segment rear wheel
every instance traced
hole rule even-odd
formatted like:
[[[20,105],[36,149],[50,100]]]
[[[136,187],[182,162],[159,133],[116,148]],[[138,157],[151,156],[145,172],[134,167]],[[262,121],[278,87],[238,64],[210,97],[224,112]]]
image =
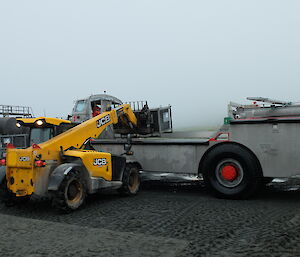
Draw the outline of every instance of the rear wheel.
[[[77,209],[84,204],[86,196],[86,185],[85,180],[84,180],[80,171],[76,170],[72,170],[65,176],[57,191],[54,192],[53,201],[53,203],[54,207],[64,212],[70,212]]]
[[[266,185],[272,182],[274,178],[272,177],[264,177],[263,180],[263,184]]]
[[[0,186],[0,196],[2,201],[5,205],[9,207],[15,205],[15,201],[16,197],[7,189],[7,182],[6,178],[4,178],[1,183]]]
[[[6,178],[4,178],[1,183],[0,186],[0,197],[2,201],[7,207],[11,207],[17,204],[23,204],[27,203],[30,199],[30,196],[26,196],[18,197],[14,194],[8,190],[7,186],[7,182]]]
[[[124,171],[122,181],[122,186],[119,190],[119,193],[122,195],[127,195],[127,196],[131,195],[135,195],[138,193],[140,186],[140,177],[139,170],[136,165],[132,164],[127,164]]]
[[[254,194],[259,189],[262,182],[262,177],[260,167],[253,154],[246,149],[238,145],[229,144],[225,144],[216,147],[207,155],[202,167],[203,169],[203,176],[206,187],[217,197],[235,199],[247,198]]]
[[[6,178],[3,178],[3,179],[0,184],[0,196],[2,200],[6,199],[9,195],[9,192],[7,188],[7,182]]]

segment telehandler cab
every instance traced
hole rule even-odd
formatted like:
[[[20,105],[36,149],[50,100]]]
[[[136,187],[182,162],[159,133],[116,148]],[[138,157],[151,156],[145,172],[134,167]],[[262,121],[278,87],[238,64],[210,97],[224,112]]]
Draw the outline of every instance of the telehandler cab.
[[[34,143],[39,144],[48,140],[53,137],[58,135],[75,126],[79,124],[70,122],[72,121],[62,119],[45,117],[38,117],[36,118],[9,118],[5,120],[0,120],[0,128],[2,124],[2,131],[6,129],[6,134],[0,136],[0,158],[4,157],[7,145],[12,145],[16,148],[26,148],[30,146]],[[5,164],[5,160],[0,160],[0,163]]]
[[[1,186],[6,190],[6,193],[10,200],[13,198],[27,198],[33,194],[40,196],[49,196],[52,198],[54,207],[67,212],[79,208],[84,202],[87,194],[91,194],[106,189],[117,189],[120,193],[128,195],[134,195],[138,192],[140,183],[139,170],[135,163],[126,163],[126,157],[114,155],[104,152],[100,152],[93,150],[91,144],[89,143],[92,138],[97,138],[104,130],[108,126],[112,124],[123,123],[129,125],[133,131],[138,122],[129,104],[124,104],[112,110],[103,113],[44,142],[38,144],[34,143],[30,148],[22,149],[8,148],[6,154],[6,166],[2,167],[0,171]],[[46,121],[39,120],[39,126],[48,126]],[[126,150],[129,151],[128,145]]]
[[[33,144],[39,144],[48,140],[55,136],[56,136],[77,125],[79,124],[74,123],[70,122],[72,121],[56,118],[43,117],[40,117],[36,118],[17,118],[16,121],[16,126],[20,128],[28,128],[29,132],[28,130],[27,146],[22,148],[27,148],[27,147],[32,145]]]

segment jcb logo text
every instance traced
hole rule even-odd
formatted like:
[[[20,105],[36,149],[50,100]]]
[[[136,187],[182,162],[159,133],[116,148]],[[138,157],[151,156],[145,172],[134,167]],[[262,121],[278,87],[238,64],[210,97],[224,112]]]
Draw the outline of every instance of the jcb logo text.
[[[106,116],[98,120],[97,121],[97,128],[98,128],[110,122],[110,115],[106,115]]]
[[[94,159],[94,163],[93,164],[94,166],[98,166],[101,167],[106,165],[107,163],[107,162],[106,158],[96,158],[98,159]]]
[[[30,161],[30,158],[28,157],[21,157],[20,156],[19,161],[26,162]]]

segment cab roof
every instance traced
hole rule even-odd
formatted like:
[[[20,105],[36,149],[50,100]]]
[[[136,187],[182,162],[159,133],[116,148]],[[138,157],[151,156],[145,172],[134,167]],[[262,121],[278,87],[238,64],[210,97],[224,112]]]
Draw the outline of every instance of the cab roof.
[[[57,126],[63,123],[67,123],[67,124],[71,123],[71,121],[57,118],[42,117],[39,117],[35,118],[17,118],[17,121],[20,121],[24,123],[25,124],[33,124],[38,120],[42,120],[46,122],[46,124],[54,125]]]
[[[80,99],[76,100],[76,102],[81,101],[88,100],[92,102],[96,101],[103,100],[111,101],[113,103],[120,104],[124,103],[121,100],[113,96],[106,94],[95,94],[83,99]]]

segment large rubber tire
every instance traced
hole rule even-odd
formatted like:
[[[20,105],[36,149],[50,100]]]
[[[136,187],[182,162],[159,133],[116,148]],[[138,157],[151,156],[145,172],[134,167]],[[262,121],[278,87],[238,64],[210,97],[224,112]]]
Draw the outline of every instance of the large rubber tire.
[[[0,196],[1,200],[7,207],[11,207],[17,204],[23,204],[27,203],[30,199],[30,196],[17,197],[17,196],[9,191],[7,187],[7,182],[6,178],[4,178],[1,183],[0,186]]]
[[[263,180],[263,184],[266,185],[272,182],[274,178],[272,177],[264,177]]]
[[[69,172],[64,178],[59,187],[57,191],[53,192],[53,206],[57,209],[63,212],[68,213],[72,211],[76,210],[82,206],[85,202],[86,196],[86,183],[80,171],[74,169]]]
[[[235,199],[247,199],[259,190],[262,184],[262,175],[259,163],[252,153],[241,146],[233,144],[224,144],[217,147],[210,152],[209,152],[204,161],[202,167],[202,172],[205,185],[208,190],[214,195],[220,198]]]
[[[137,194],[139,190],[140,186],[140,177],[139,170],[137,166],[133,164],[126,164],[126,166],[123,174],[122,183],[122,187],[118,190],[121,195],[126,196],[132,196]]]
[[[0,193],[1,201],[8,207],[15,205],[15,198],[16,198],[7,188],[7,182],[6,178],[4,178],[1,183],[0,186]]]
[[[8,197],[9,196],[9,192],[7,188],[7,182],[5,177],[1,182],[0,185],[0,197],[2,200]]]

